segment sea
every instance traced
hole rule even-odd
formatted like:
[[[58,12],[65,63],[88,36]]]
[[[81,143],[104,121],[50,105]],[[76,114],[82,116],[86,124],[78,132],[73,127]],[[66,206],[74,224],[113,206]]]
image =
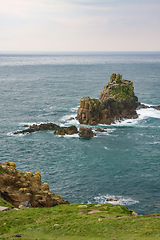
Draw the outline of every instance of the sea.
[[[107,203],[106,199],[113,198],[118,201],[107,201],[112,204],[122,204],[140,214],[156,213],[160,211],[160,111],[150,108],[137,110],[139,117],[135,119],[126,119],[107,125],[88,126],[95,131],[97,127],[105,128],[106,132],[97,132],[95,137],[88,139],[81,138],[76,134],[62,137],[54,135],[53,131],[37,132],[30,134],[22,134],[14,135],[13,132],[25,129],[24,125],[28,125],[52,122],[64,126],[75,125],[78,129],[80,125],[76,118],[81,97],[89,96],[97,99],[113,73],[121,73],[124,79],[131,80],[134,85],[134,91],[140,102],[150,106],[160,105],[160,52],[42,52],[18,53],[0,52],[0,162],[4,163],[6,161],[15,162],[18,169],[22,171],[40,172],[42,181],[49,183],[50,190],[68,200],[71,204],[78,203],[84,204],[91,203]]]

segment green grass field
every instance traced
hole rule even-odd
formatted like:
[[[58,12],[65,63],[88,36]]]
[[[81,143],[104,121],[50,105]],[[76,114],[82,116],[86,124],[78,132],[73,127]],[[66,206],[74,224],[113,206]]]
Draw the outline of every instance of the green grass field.
[[[131,211],[125,207],[120,205],[113,205],[107,204],[103,205],[91,204],[85,205],[75,204],[73,205],[61,205],[50,208],[33,208],[20,210],[18,211],[14,209],[4,212],[0,212],[0,239],[41,239],[72,240],[86,240],[91,239],[99,240],[103,239],[118,240],[136,240],[140,239],[147,240],[160,239],[160,215],[157,214],[137,216],[132,216]]]

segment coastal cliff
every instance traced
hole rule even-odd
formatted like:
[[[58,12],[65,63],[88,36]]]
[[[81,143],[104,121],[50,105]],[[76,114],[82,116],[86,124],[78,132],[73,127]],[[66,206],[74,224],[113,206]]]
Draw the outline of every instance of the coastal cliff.
[[[58,205],[65,204],[69,204],[69,202],[62,199],[62,197],[50,191],[48,183],[41,183],[41,175],[39,171],[34,174],[30,172],[25,171],[24,173],[17,169],[16,170],[16,165],[14,162],[10,162],[6,161],[5,163],[0,163],[0,193],[1,197],[12,204],[13,206],[18,207],[21,203],[26,202],[31,206],[34,207],[52,207]]]
[[[94,99],[96,98],[91,99],[90,97],[82,97],[80,101],[80,106],[78,110],[77,118],[80,123],[80,124],[84,124],[95,125],[99,123],[104,124],[110,124],[116,121],[116,120],[120,120],[124,118],[137,118],[138,116],[136,112],[136,109],[139,105],[138,98],[134,93],[133,81],[122,79],[122,75],[113,73],[110,78],[110,81],[104,86],[104,90],[101,93],[99,99]]]

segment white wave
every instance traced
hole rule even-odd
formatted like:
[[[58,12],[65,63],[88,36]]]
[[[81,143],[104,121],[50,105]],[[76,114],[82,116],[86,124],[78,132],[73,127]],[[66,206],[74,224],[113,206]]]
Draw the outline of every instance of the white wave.
[[[138,118],[136,119],[125,119],[120,121],[118,120],[114,122],[116,123],[112,123],[111,126],[128,126],[129,127],[130,126],[137,125],[140,119]]]
[[[5,135],[10,136],[18,137],[22,137],[26,135],[27,135],[27,133],[21,134],[23,133],[14,134],[13,132],[9,132]]]
[[[150,118],[155,118],[160,119],[160,110],[157,110],[153,108],[145,108],[147,109],[142,108],[142,109],[137,110],[138,118],[134,119],[125,119],[120,121],[118,120],[114,123],[110,125],[113,126],[124,126],[131,127],[139,124],[139,122],[145,119]]]
[[[140,102],[142,103],[141,104],[149,107],[153,106],[153,105],[145,103]]]
[[[156,118],[160,119],[160,110],[157,110],[153,108],[149,108],[143,109],[144,108],[137,110],[137,114],[139,115],[139,119],[143,119],[151,117],[152,118]]]
[[[64,123],[59,124],[61,125],[59,126],[69,126],[73,125],[77,127],[81,124],[79,122],[76,118],[76,114],[69,114],[71,115],[66,115],[61,118],[60,121]]]
[[[74,108],[69,109],[72,110],[70,111],[77,114],[78,108],[80,106],[78,106]]]
[[[79,138],[78,132],[77,134],[68,135],[68,134],[62,136],[65,138]],[[59,137],[61,137],[60,135]]]
[[[160,141],[157,141],[149,143],[151,145],[156,145],[160,144]]]
[[[14,136],[13,132],[9,132],[5,135],[10,136]]]
[[[109,149],[107,147],[103,147],[107,150]]]
[[[103,124],[99,124],[95,127],[99,127],[103,129],[103,127],[105,131],[109,133],[111,133],[117,129],[112,127],[114,126]],[[105,132],[104,131],[104,133],[105,133]]]
[[[59,120],[64,122],[68,121],[72,121],[73,119],[70,118],[74,118],[75,120],[76,114],[67,114],[69,115],[65,115]]]
[[[108,203],[114,205],[126,205],[126,206],[128,205],[132,205],[140,202],[136,200],[134,200],[131,198],[130,197],[118,196],[106,194],[107,195],[105,195],[94,197],[94,200],[98,203],[103,204]],[[106,201],[106,199],[115,199],[118,201]]]
[[[21,122],[17,125],[25,127],[23,126],[27,125],[25,126],[30,126],[36,124],[40,125],[39,124],[41,123],[31,122]]]
[[[30,126],[34,125],[35,123],[35,125],[46,124],[46,122],[21,122],[17,125],[22,126],[24,127],[25,125],[28,126],[26,125]]]

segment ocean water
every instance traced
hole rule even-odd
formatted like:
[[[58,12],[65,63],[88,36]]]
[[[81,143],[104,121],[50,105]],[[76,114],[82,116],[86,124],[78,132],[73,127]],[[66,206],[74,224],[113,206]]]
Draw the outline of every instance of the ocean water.
[[[82,96],[88,96],[98,98],[104,86],[109,80],[110,76],[113,72],[122,74],[124,78],[133,81],[135,92],[141,102],[150,105],[160,105],[160,52],[139,52],[129,53],[103,52],[93,53],[69,53],[19,54],[0,53],[0,162],[14,161],[20,171],[40,171],[42,176],[42,182],[48,182],[52,191],[73,203],[105,203],[107,198],[111,197],[119,199],[114,203],[123,204],[139,214],[160,212],[160,111],[151,108],[138,110],[139,118],[126,120],[108,126],[99,125],[103,128],[107,128],[107,132],[99,133],[94,138],[87,140],[79,138],[77,134],[63,138],[54,135],[52,131],[40,132],[24,135],[13,135],[13,132],[24,129],[24,124],[42,123],[53,122],[62,126],[76,125],[79,129],[80,125],[77,120],[69,120],[71,116],[75,117]]]

